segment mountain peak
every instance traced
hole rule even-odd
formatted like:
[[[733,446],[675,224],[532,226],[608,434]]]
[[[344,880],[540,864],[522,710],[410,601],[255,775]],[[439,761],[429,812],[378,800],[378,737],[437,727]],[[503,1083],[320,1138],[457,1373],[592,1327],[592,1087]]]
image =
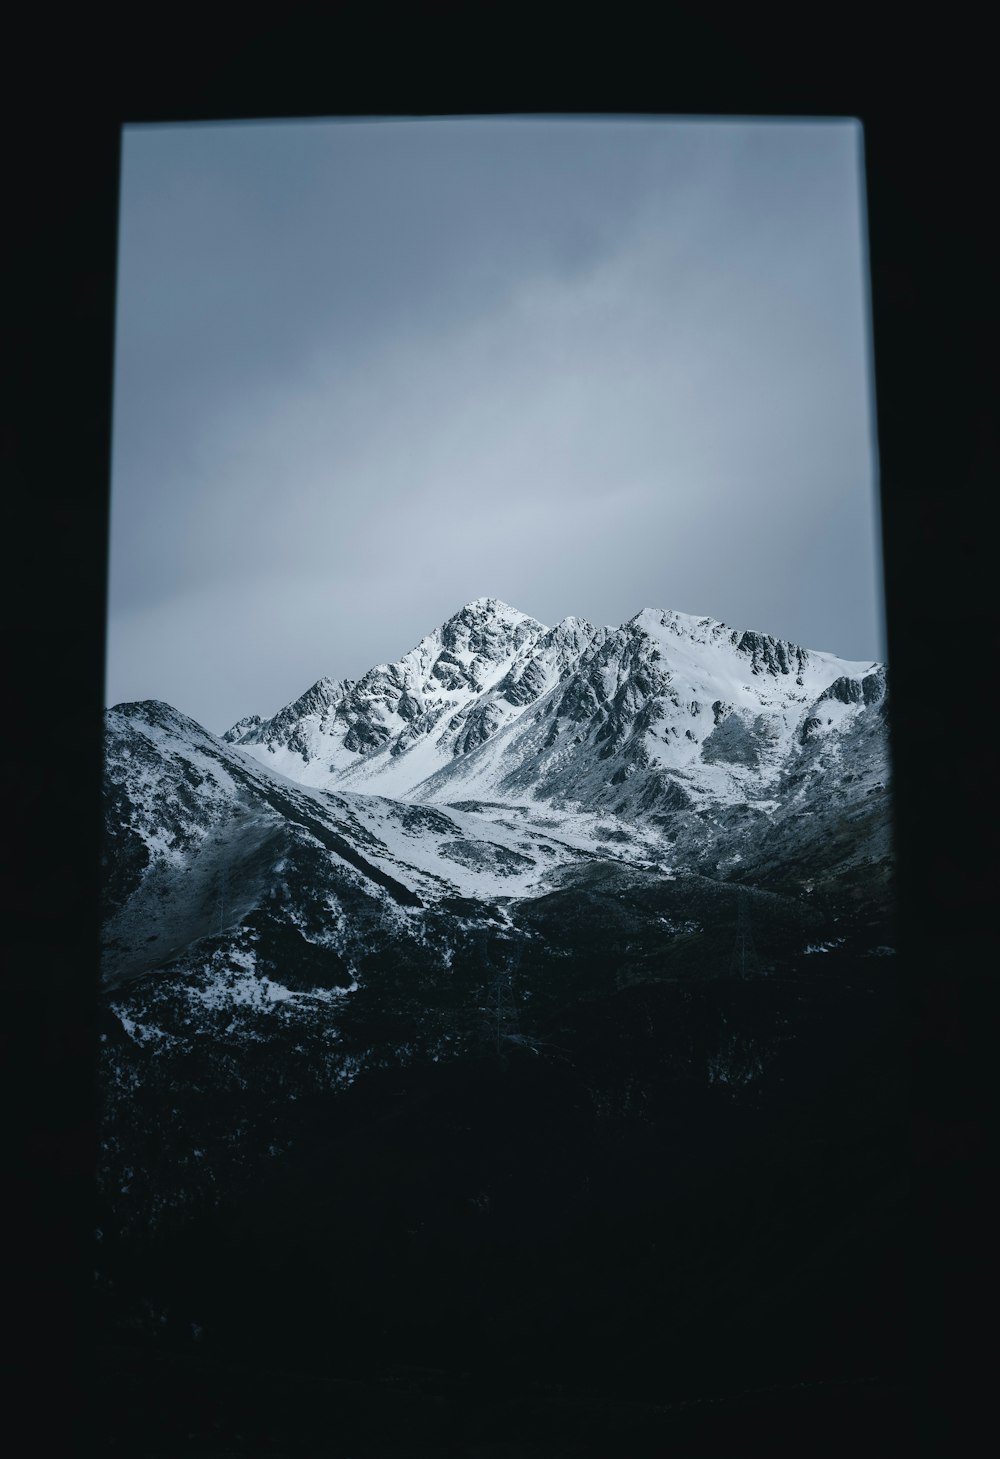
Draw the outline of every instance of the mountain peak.
[[[512,621],[530,620],[535,621],[529,616],[501,599],[491,596],[480,596],[468,602],[447,621],[489,618]]]
[[[809,652],[758,632],[735,630],[715,618],[646,606],[618,628],[597,629],[585,619],[567,615],[550,628],[493,595],[473,598],[394,663],[377,664],[358,681],[323,680],[267,722],[248,716],[225,737],[302,783],[404,797],[453,793],[459,764],[464,792],[478,775],[486,789],[510,775],[519,755],[529,767],[542,757],[545,781],[575,795],[586,780],[588,798],[620,784],[612,776],[655,766],[702,780],[705,793],[743,792],[726,781],[730,761],[747,770],[754,755],[762,755],[775,775],[783,753],[794,743],[805,704],[843,679],[833,698],[851,705],[872,700],[877,685],[865,690],[859,679],[871,667]],[[770,727],[760,749],[736,743],[744,719],[752,739],[765,719]],[[611,757],[628,752],[628,764],[610,766]],[[734,727],[719,732],[721,721],[734,714]]]
[[[644,607],[628,622],[644,625],[671,627],[679,631],[690,631],[696,629],[707,629],[718,626],[725,627],[719,621],[707,616],[701,616],[685,613],[675,610],[666,610],[658,608]]]
[[[527,638],[539,636],[547,631],[546,625],[495,597],[480,597],[469,602],[420,643],[411,653],[420,659],[428,652],[456,655],[468,670],[475,659],[494,662],[507,657],[521,647]]]
[[[198,723],[166,701],[151,699],[138,701],[124,701],[111,706],[107,713],[120,716],[125,719],[144,721],[150,724],[174,728],[179,725],[185,729],[193,726],[198,732],[204,732]]]

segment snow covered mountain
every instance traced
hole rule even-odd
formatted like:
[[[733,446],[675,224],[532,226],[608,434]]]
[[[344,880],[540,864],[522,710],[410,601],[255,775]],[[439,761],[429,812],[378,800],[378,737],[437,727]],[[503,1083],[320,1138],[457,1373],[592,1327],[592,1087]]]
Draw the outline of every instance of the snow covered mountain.
[[[311,976],[316,989],[352,988],[386,957],[447,969],[477,927],[502,926],[508,935],[557,901],[604,885],[660,884],[684,874],[798,897],[825,886],[832,896],[890,864],[885,670],[682,614],[645,610],[615,630],[569,618],[551,629],[494,598],[471,602],[395,664],[377,666],[356,682],[324,680],[269,720],[247,719],[220,739],[165,703],[121,705],[108,713],[105,978],[118,987],[157,969],[192,970],[208,945],[228,948],[241,967],[285,990]]]
[[[691,806],[759,803],[770,809],[793,762],[816,763],[807,746],[829,739],[838,744],[859,718],[885,701],[885,669],[876,663],[848,661],[704,618],[646,608],[618,629],[600,628],[572,617],[549,629],[494,598],[473,601],[395,664],[377,666],[356,683],[324,679],[269,720],[244,719],[223,737],[292,778],[321,788],[345,788],[443,805],[465,799],[608,809],[629,818]]]
[[[550,628],[494,599],[476,599],[394,664],[376,666],[356,682],[324,680],[270,719],[248,718],[220,738],[161,701],[119,705],[107,714],[105,782],[104,952],[108,1180],[126,1179],[135,1220],[207,1186],[180,1147],[140,1191],[129,1131],[136,1090],[158,1089],[206,1143],[214,1119],[212,1180],[233,1179],[269,1158],[265,1133],[227,1125],[227,1101],[253,1097],[275,1111],[291,1095],[345,1087],[370,1071],[473,1056],[484,1042],[540,1039],[565,1010],[631,987],[726,976],[748,905],[764,967],[793,968],[817,951],[848,945],[865,958],[891,940],[891,842],[885,670],[682,614],[645,610],[615,630],[570,618]],[[183,1094],[195,1058],[200,1089],[228,1092],[217,1106]],[[705,1056],[735,1080],[738,1067],[722,1045]],[[501,1011],[495,980],[513,974]]]
[[[646,609],[615,630],[572,618],[548,627],[493,598],[470,603],[395,664],[377,666],[356,682],[323,680],[269,720],[246,719],[220,739],[166,704],[123,705],[109,712],[107,770],[107,976],[113,983],[142,972],[163,957],[280,903],[281,924],[323,926],[322,946],[335,947],[351,982],[357,970],[346,948],[375,948],[384,940],[375,925],[427,944],[411,913],[464,898],[488,914],[547,894],[596,862],[655,876],[688,873],[796,888],[889,858],[885,668],[872,662],[851,662],[714,621]],[[290,895],[283,869],[291,859],[312,865],[296,879],[309,908]],[[353,912],[337,911],[349,890]]]
[[[835,1252],[835,1284],[843,1283],[843,1232],[883,1220],[891,1249],[900,1220],[886,1154],[897,1141],[891,1076],[893,901],[886,670],[682,614],[645,610],[617,629],[568,618],[551,629],[494,599],[477,599],[401,658],[352,681],[326,679],[267,721],[251,716],[221,738],[162,701],[120,704],[106,714],[103,969],[100,1009],[100,1150],[94,1270],[100,1308],[122,1348],[167,1354],[171,1405],[179,1366],[207,1357],[206,1391],[232,1353],[261,1354],[271,1375],[274,1334],[297,1342],[295,1363],[349,1374],[368,1364],[453,1353],[464,1373],[468,1343],[493,1343],[489,1382],[511,1351],[534,1373],[563,1348],[568,1323],[592,1336],[594,1253],[622,1254],[636,1264],[612,1273],[604,1306],[635,1290],[637,1330],[652,1310],[674,1314],[679,1356],[731,1250],[738,1380],[760,1324],[743,1276],[760,1265],[763,1306],[776,1302],[769,1266],[798,1251],[787,1290],[805,1285],[801,1313],[830,1309],[807,1283],[820,1251]],[[729,1318],[710,1304],[701,1340],[713,1363]],[[602,1363],[628,1331],[616,1318],[597,1330]],[[880,1173],[869,1204],[858,1204],[859,1171]],[[699,1260],[677,1306],[697,1233]],[[874,1289],[874,1256],[858,1284]],[[524,1360],[524,1331],[542,1333]]]
[[[246,747],[293,778],[327,788],[337,784],[352,784],[383,793],[403,795],[453,753],[464,753],[496,730],[507,711],[529,702],[550,685],[548,681],[589,643],[594,631],[589,624],[552,630],[496,599],[482,598],[467,605],[397,662],[375,666],[358,681],[321,679],[299,699],[265,722],[255,715],[234,726],[223,738]]]
[[[444,810],[376,796],[303,787],[215,736],[167,704],[151,701],[117,707],[108,713],[106,762],[105,978],[115,986],[206,940],[223,938],[252,926],[256,944],[265,945],[276,927],[296,929],[298,953],[315,973],[321,961],[329,965],[331,980],[350,984],[369,959],[390,944],[412,941],[448,964],[448,951],[434,941],[435,909],[475,908],[487,920],[508,920],[497,910],[519,897],[540,894],[558,869],[586,863],[599,854],[634,865],[651,865],[655,846],[637,831],[626,847],[604,848],[601,818],[583,815],[539,818],[455,808]]]

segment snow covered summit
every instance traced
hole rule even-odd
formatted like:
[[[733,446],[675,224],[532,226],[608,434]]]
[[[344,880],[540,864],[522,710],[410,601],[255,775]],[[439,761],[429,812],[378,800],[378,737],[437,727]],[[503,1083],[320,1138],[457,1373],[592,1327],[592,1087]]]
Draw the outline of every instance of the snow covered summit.
[[[255,715],[241,721],[223,736],[230,743],[242,745],[284,773],[307,784],[326,786],[351,782],[352,772],[374,760],[384,769],[451,723],[526,659],[532,645],[547,632],[544,625],[495,598],[483,597],[470,602],[394,663],[376,665],[357,681],[322,678],[302,696],[265,722]],[[393,793],[380,784],[380,793]]]
[[[573,616],[550,628],[496,598],[482,597],[466,605],[395,663],[377,665],[357,681],[322,680],[268,721],[251,715],[224,737],[291,778],[319,788],[349,789],[414,801],[444,803],[475,799],[600,807],[630,818],[672,804],[771,802],[793,764],[819,765],[820,743],[834,734],[824,765],[867,711],[885,702],[885,669],[872,661],[848,661],[754,631],[735,630],[714,619],[645,607],[619,628],[598,627]]]

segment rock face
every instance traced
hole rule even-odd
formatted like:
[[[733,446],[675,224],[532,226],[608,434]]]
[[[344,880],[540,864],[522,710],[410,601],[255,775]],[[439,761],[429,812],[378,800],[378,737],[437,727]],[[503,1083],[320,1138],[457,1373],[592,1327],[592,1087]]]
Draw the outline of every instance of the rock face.
[[[324,680],[268,721],[243,720],[224,737],[292,778],[326,789],[349,788],[425,802],[445,803],[457,797],[553,801],[631,814],[680,789],[702,804],[769,798],[810,734],[844,718],[843,710],[874,707],[885,698],[885,670],[872,662],[849,662],[758,633],[733,630],[711,619],[646,609],[615,630],[570,617],[551,630],[493,598],[470,603],[396,664],[377,666],[356,683]]]
[[[163,702],[119,705],[107,714],[104,959],[108,1182],[134,1171],[114,1200],[139,1221],[200,1188],[188,1161],[181,1176],[149,1175],[144,1197],[127,1136],[135,1088],[160,1088],[176,1108],[193,1058],[201,1089],[271,1089],[274,1100],[348,1086],[377,1069],[462,1058],[489,1044],[531,1047],[562,1009],[630,986],[726,973],[747,897],[765,970],[852,938],[860,955],[890,942],[891,872],[885,670],[687,615],[647,609],[616,629],[567,618],[552,629],[492,598],[473,601],[394,664],[376,666],[357,681],[323,679],[269,720],[250,715],[220,739]],[[216,1131],[213,1179],[250,1161],[251,1133]]]
[[[276,767],[309,783],[330,786],[351,780],[351,772],[371,758],[394,760],[429,737],[447,735],[458,754],[463,737],[463,716],[503,680],[508,680],[495,697],[513,705],[518,694],[531,694],[531,677],[524,681],[531,646],[547,632],[542,624],[493,598],[472,601],[396,663],[375,666],[358,681],[321,679],[301,697],[265,722],[255,715],[241,721],[223,736],[228,742],[261,749]],[[470,747],[477,742],[489,717],[482,714],[471,731]],[[515,697],[505,700],[507,689]]]

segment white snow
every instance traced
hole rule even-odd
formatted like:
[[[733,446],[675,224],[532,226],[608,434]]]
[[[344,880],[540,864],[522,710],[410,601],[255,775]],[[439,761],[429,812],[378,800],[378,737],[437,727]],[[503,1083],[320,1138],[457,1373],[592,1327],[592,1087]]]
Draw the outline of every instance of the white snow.
[[[161,1029],[153,1025],[140,1023],[127,1015],[120,1004],[112,1004],[111,1007],[127,1035],[137,1044],[162,1044],[165,1048],[178,1044],[178,1040]]]

